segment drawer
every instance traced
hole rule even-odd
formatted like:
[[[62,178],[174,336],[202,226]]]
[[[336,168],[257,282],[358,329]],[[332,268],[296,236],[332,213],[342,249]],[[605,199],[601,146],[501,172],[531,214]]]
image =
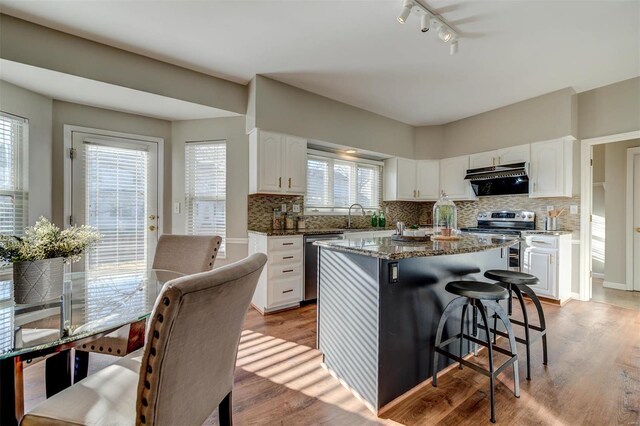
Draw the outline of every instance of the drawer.
[[[270,307],[290,303],[299,302],[302,298],[302,278],[300,276],[287,279],[270,280],[269,284],[270,290],[269,305]]]
[[[268,242],[268,249],[270,255],[272,251],[292,251],[292,249],[302,249],[302,237],[293,237],[289,238],[270,238]]]
[[[542,236],[538,235],[533,235],[529,236],[526,236],[525,241],[527,247],[534,247],[539,248],[554,249],[559,247],[559,238],[555,237]]]
[[[270,254],[269,259],[269,265],[292,264],[300,263],[302,260],[302,250],[298,250],[288,251],[274,251]]]
[[[290,277],[296,276],[300,278],[302,275],[302,262],[296,262],[298,263],[271,265],[268,266],[268,273],[269,279],[287,279]]]

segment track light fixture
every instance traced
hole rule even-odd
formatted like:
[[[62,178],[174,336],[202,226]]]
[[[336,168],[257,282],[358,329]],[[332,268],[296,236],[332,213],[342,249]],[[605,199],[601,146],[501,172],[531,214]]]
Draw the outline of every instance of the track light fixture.
[[[458,49],[458,35],[440,16],[435,14],[424,6],[415,0],[403,0],[403,4],[401,12],[397,19],[403,25],[412,13],[420,18],[420,26],[421,32],[425,33],[429,31],[431,27],[435,27],[439,38],[446,43],[451,42],[450,49],[450,54],[452,55],[457,53]]]
[[[415,4],[413,1],[409,0],[404,0],[403,5],[403,7],[400,14],[397,19],[401,24],[404,24],[409,16],[411,12],[412,8]]]

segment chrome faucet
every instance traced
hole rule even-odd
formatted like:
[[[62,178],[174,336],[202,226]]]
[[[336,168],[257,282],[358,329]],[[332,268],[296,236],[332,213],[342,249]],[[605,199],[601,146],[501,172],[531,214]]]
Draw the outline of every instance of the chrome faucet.
[[[364,209],[361,204],[357,203],[353,203],[349,208],[348,215],[348,227],[350,230],[351,226],[351,211],[354,206],[359,206],[362,211],[362,216],[365,216],[365,212]]]

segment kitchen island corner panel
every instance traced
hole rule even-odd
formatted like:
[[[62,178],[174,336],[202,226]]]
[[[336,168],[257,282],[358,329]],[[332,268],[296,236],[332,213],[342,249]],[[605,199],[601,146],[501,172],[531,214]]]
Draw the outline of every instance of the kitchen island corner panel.
[[[507,269],[508,261],[504,248],[495,246],[480,248],[475,252],[394,259],[387,259],[343,250],[339,247],[324,245],[320,249],[318,315],[318,348],[323,354],[326,367],[363,400],[370,409],[377,413],[382,407],[431,377],[431,369],[436,329],[445,306],[455,297],[444,290],[446,283],[455,280],[465,279],[486,281],[482,274],[489,269]],[[444,339],[460,332],[460,317],[452,316],[447,323]],[[452,362],[441,356],[438,369],[442,369]],[[397,280],[392,279],[392,268],[397,268]],[[467,354],[470,348],[465,344],[464,350]]]

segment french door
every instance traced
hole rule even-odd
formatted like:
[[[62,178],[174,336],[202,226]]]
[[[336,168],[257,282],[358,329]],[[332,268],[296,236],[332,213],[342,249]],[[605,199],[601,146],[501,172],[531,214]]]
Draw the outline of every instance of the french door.
[[[96,272],[105,269],[117,269],[123,273],[138,271],[151,268],[158,236],[158,143],[140,140],[120,138],[73,131],[72,136],[71,167],[71,212],[70,223],[78,225],[88,225],[97,229],[102,235],[100,242],[91,250],[85,254],[83,261],[73,264],[73,271],[87,270]]]

